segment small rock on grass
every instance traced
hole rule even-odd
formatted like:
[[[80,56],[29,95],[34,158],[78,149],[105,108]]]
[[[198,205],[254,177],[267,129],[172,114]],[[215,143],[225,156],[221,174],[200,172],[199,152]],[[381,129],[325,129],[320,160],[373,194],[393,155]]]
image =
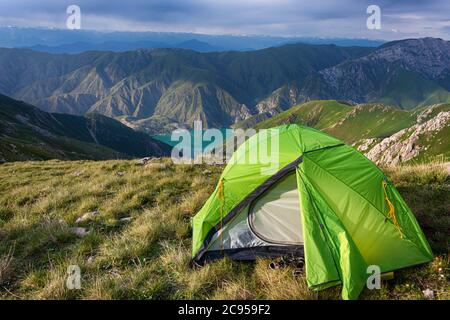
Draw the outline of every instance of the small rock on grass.
[[[121,222],[130,222],[132,219],[132,217],[124,217],[118,220]]]
[[[84,172],[84,170],[79,170],[81,171],[76,171],[74,175],[77,177],[81,176]]]
[[[97,211],[92,211],[94,212],[89,212],[84,214],[75,221],[75,223],[80,223],[95,217],[95,216],[99,215],[99,212]]]
[[[87,228],[78,227],[74,227],[76,228],[71,228],[71,230],[76,236],[80,237],[84,237],[90,233],[91,232],[86,229]]]
[[[204,175],[208,175],[212,173],[212,171],[207,169],[206,169],[201,173]]]
[[[124,176],[125,173],[123,172],[117,172],[117,176],[121,177]]]
[[[430,299],[431,300],[435,298],[434,291],[428,288],[427,289],[422,291],[424,295],[424,296],[426,299]]]
[[[148,163],[153,162],[157,162],[161,160],[163,158],[159,157],[145,157],[140,159],[139,159],[136,164],[139,165],[146,165]]]
[[[143,157],[145,158],[140,158],[142,159],[138,160],[137,165],[144,165],[152,159],[151,157]]]

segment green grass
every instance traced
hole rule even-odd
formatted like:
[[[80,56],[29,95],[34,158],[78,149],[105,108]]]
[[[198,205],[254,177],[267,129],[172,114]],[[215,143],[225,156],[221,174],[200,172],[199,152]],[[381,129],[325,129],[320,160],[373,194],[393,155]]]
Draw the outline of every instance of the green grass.
[[[384,138],[414,124],[416,120],[414,116],[409,112],[380,104],[365,104],[357,107],[351,112],[347,114],[343,119],[334,126],[325,129],[326,132],[350,143],[361,139],[370,138]]]
[[[394,77],[384,90],[384,93],[378,102],[385,103],[383,104],[398,106],[404,109],[411,109],[417,106],[425,106],[437,103],[450,103],[450,92],[440,86],[436,83],[423,77],[419,74],[411,71],[401,70]]]
[[[272,270],[268,269],[269,260],[261,259],[253,263],[237,262],[225,259],[197,268],[189,267],[191,238],[190,220],[201,207],[213,189],[222,170],[220,166],[192,165],[173,165],[168,159],[139,166],[133,161],[58,161],[11,163],[0,165],[0,299],[321,299],[340,299],[340,287],[334,287],[318,293],[308,290],[304,275],[294,278],[290,268]],[[450,228],[449,195],[449,175],[442,165],[428,166],[407,166],[386,170],[416,215],[436,255],[432,263],[399,271],[394,280],[383,283],[381,290],[363,292],[361,299],[422,299],[424,288],[434,289],[437,299],[450,299],[449,289],[448,237]],[[79,265],[82,271],[82,290],[68,290],[65,285],[67,267],[74,264]],[[91,233],[81,239],[69,229],[76,226],[86,227]],[[95,210],[100,214],[78,225],[74,221],[83,214]],[[123,217],[131,217],[131,221],[122,221]]]
[[[274,127],[282,124],[295,123],[299,123],[319,129],[323,129],[339,121],[345,114],[353,109],[353,107],[345,104],[340,103],[334,100],[318,100],[301,104],[291,108],[284,112],[256,125],[255,128],[258,129]]]
[[[152,139],[147,135],[141,132],[137,132],[116,120],[97,114],[89,114],[83,117],[67,114],[53,114],[42,111],[35,107],[7,97],[0,94],[0,160],[13,161],[59,159],[68,160],[75,160],[88,159],[92,160],[121,159],[154,155],[170,155],[170,147]]]
[[[354,107],[334,100],[318,100],[304,103],[289,109],[267,120],[261,122],[255,125],[256,129],[270,128],[284,124],[296,123],[322,130],[348,143],[352,143],[358,140],[366,138],[383,138],[412,125],[416,120],[414,113],[396,108],[380,104],[362,104]]]

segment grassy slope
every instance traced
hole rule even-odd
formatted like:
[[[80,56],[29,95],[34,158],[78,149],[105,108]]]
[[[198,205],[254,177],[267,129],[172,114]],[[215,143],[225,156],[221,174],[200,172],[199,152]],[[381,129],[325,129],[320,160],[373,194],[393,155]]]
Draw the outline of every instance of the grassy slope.
[[[262,122],[271,118],[272,116],[267,112],[262,112],[264,113],[257,114],[250,117],[244,120],[240,121],[239,121],[230,127],[238,129],[236,128],[246,129],[255,127],[258,123]],[[296,107],[291,107],[294,108]]]
[[[349,143],[365,138],[380,137],[386,137],[404,128],[409,126],[415,122],[415,118],[410,112],[403,110],[379,104],[363,104],[355,107],[340,103],[334,100],[321,100],[304,103],[294,107],[267,120],[259,123],[254,127],[258,129],[274,127],[282,124],[295,123],[313,127],[324,131]]]
[[[426,162],[433,158],[433,156],[437,156],[438,158],[449,159],[450,157],[450,149],[449,145],[450,131],[450,126],[446,126],[437,133],[427,134],[422,135],[416,143],[427,148],[425,152],[420,153],[417,158],[414,159],[414,161],[419,162]],[[446,112],[450,111],[450,102],[445,104],[439,104],[427,115],[425,119],[428,120],[437,115],[441,112]],[[425,110],[425,106],[414,109],[413,114],[418,114]]]
[[[412,159],[408,161],[409,164],[433,162],[434,160],[447,161],[450,157],[450,128],[448,125],[437,131],[421,132],[414,144],[420,147],[420,151],[418,155]],[[418,107],[408,112],[394,109],[391,111],[392,117],[391,119],[384,117],[384,122],[381,122],[382,126],[380,128],[386,133],[391,134],[403,128],[409,127],[414,129],[413,124],[417,126],[417,119],[421,117],[421,125],[437,116],[440,113],[450,111],[450,103],[422,107]],[[363,135],[362,138],[382,138],[386,136],[375,131],[368,135]],[[400,140],[405,140],[414,134],[415,130],[408,130],[400,138]],[[363,121],[368,124],[368,128],[373,128],[374,121],[370,122],[370,118],[364,118],[358,117],[359,121]],[[390,128],[395,129],[393,132],[385,131]],[[372,118],[376,121],[376,115]],[[350,139],[353,135],[349,134]],[[355,148],[358,144],[358,143],[355,144]],[[373,144],[369,149],[375,145]],[[332,130],[330,133],[333,134]]]
[[[409,112],[392,107],[379,104],[365,104],[357,107],[355,109],[352,113],[347,114],[345,118],[338,122],[336,126],[324,129],[325,131],[348,142],[352,142],[366,138],[383,138],[392,135],[400,130],[412,125],[416,120],[414,116]]]
[[[420,138],[417,143],[421,145],[427,146],[426,152],[421,152],[415,161],[421,162],[426,162],[434,156],[441,157],[444,159],[449,159],[450,157],[449,139],[450,135],[450,126],[445,126],[439,133],[432,135],[426,135]]]
[[[389,105],[394,105],[406,109],[411,109],[417,106],[424,106],[433,104],[450,102],[450,93],[435,82],[426,79],[417,73],[401,70],[391,81],[385,89],[383,96],[379,100],[379,102]]]
[[[110,148],[93,143],[92,138],[87,134],[83,135],[82,130],[74,125],[82,117],[70,116],[66,116],[70,120],[63,124],[50,114],[45,113],[32,106],[5,96],[0,95],[0,159],[11,161],[37,159],[50,159],[54,158],[65,159],[113,159],[123,156],[118,152]],[[19,116],[26,120],[27,124],[18,120]],[[64,117],[65,115],[55,115]]]
[[[268,128],[289,123],[299,123],[319,129],[322,129],[330,126],[341,119],[346,113],[352,110],[352,107],[348,105],[339,103],[333,100],[324,100],[320,101],[312,101],[294,107],[263,122],[259,123],[254,127],[257,129]]]
[[[155,140],[141,132],[137,132],[117,121],[97,114],[89,114],[83,117],[65,114],[53,114],[44,112],[31,105],[0,95],[0,158],[8,161],[23,160],[67,159],[107,159],[128,158],[133,156],[164,155],[169,154],[170,147]]]
[[[262,259],[254,263],[243,263],[221,260],[197,269],[189,268],[191,237],[190,219],[203,204],[213,189],[221,171],[221,167],[173,165],[168,159],[141,167],[130,161],[116,161],[94,162],[88,161],[66,162],[59,161],[12,163],[0,165],[0,298],[29,298],[158,299],[202,298],[247,299],[334,299],[340,296],[340,288],[332,288],[317,294],[307,290],[304,275],[294,279],[290,269],[269,270],[267,266],[270,261]],[[449,299],[448,282],[438,271],[441,267],[448,280],[448,236],[450,225],[448,204],[450,191],[448,174],[440,166],[428,167],[401,167],[387,171],[415,213],[437,256],[432,263],[398,272],[394,281],[383,283],[381,291],[364,292],[361,298],[418,299],[424,297],[420,291],[428,287],[435,290],[438,299]],[[78,264],[82,270],[82,290],[70,290],[65,289],[66,270],[70,264]],[[80,225],[89,229],[90,235],[78,239],[69,229],[75,225],[76,218],[91,210],[98,210],[100,215]],[[133,217],[130,222],[119,220],[123,217]]]
[[[31,135],[25,135],[20,138],[10,137],[0,137],[0,158],[7,161],[21,161],[33,159],[37,160],[56,159],[97,159],[95,160],[110,159],[125,158],[126,156],[116,151],[106,147],[73,139],[61,137],[57,139],[50,139],[30,134]]]

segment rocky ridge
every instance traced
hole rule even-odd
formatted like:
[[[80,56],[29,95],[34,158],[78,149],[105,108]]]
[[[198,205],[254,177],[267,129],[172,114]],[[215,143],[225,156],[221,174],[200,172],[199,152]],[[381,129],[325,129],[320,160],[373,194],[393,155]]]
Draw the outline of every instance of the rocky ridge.
[[[396,165],[413,159],[419,155],[421,151],[425,151],[429,146],[422,141],[424,137],[430,138],[444,128],[450,126],[450,111],[442,111],[433,117],[431,115],[435,108],[440,105],[435,105],[418,114],[416,124],[402,130],[386,138],[382,139],[371,138],[360,141],[356,144],[359,151],[363,152],[368,158],[378,164]]]

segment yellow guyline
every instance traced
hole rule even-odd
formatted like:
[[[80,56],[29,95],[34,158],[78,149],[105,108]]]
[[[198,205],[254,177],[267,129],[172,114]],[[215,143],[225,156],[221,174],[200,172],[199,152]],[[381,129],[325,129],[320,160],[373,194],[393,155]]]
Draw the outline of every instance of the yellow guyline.
[[[220,214],[220,235],[221,249],[223,252],[224,248],[223,239],[222,233],[223,221],[224,201],[224,187],[223,178],[219,181],[218,190],[218,197],[220,201],[221,199]]]
[[[387,193],[387,183],[384,179],[382,182],[382,184],[383,188],[385,197],[385,199],[389,207],[388,217],[389,215],[389,217],[393,222],[395,226],[399,232],[402,239],[404,236],[404,235],[398,222],[395,211],[395,207],[394,206],[390,200]]]

